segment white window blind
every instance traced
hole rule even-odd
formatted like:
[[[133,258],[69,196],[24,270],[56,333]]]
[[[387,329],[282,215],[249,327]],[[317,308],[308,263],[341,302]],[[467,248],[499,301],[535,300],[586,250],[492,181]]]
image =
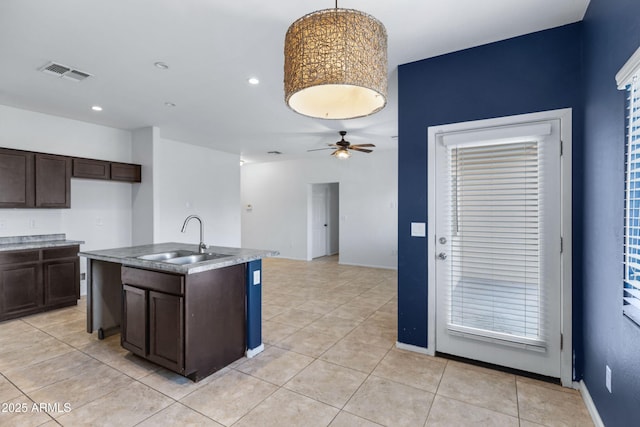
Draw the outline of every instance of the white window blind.
[[[640,128],[640,48],[638,48],[616,75],[616,81],[618,89],[627,91],[627,116],[625,165],[626,169],[625,184],[625,228],[624,251],[624,276],[622,298],[623,313],[628,317],[640,325]]]
[[[628,108],[626,156],[626,183],[625,206],[625,237],[624,260],[625,267],[623,293],[623,313],[640,325],[640,80],[637,73],[627,88],[627,100]]]
[[[451,252],[449,297],[450,301],[448,329],[453,332],[483,336],[544,349],[543,296],[540,281],[540,262],[542,218],[541,214],[540,145],[535,140],[526,142],[456,146],[450,147],[451,211]]]

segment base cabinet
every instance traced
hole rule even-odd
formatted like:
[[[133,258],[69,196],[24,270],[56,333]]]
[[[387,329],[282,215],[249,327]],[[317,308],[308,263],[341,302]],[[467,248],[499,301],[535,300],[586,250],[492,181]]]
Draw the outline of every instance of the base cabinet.
[[[148,359],[162,366],[175,371],[180,371],[184,365],[184,337],[183,333],[184,305],[184,298],[177,296],[156,292],[150,291],[148,300],[149,304],[149,350]]]
[[[79,260],[77,259],[68,259],[43,263],[44,291],[44,297],[45,305],[74,304],[80,298],[78,285],[79,279]]]
[[[122,266],[123,300],[123,312],[121,326],[121,345],[133,353],[197,381],[224,367],[245,355],[246,348],[245,277],[245,263],[233,266],[211,270],[186,276]]]
[[[142,356],[146,356],[147,344],[147,330],[148,326],[147,317],[147,297],[148,291],[131,286],[123,285],[123,307],[122,312],[123,320],[121,328],[121,343],[123,347],[135,354]]]
[[[39,311],[43,305],[42,288],[40,285],[40,267],[38,263],[30,263],[17,266],[0,266],[0,311],[2,319],[13,318]]]
[[[53,309],[77,304],[80,295],[78,245],[64,247],[0,252],[0,321],[19,317]]]

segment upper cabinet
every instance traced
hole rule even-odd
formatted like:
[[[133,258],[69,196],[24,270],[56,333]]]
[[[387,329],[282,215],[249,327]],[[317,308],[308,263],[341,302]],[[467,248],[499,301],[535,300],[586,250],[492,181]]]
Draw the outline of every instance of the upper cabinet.
[[[119,163],[111,162],[111,180],[123,181],[130,182],[141,182],[141,166],[136,164],[131,164]]]
[[[73,158],[73,171],[72,176],[75,178],[79,178],[98,179],[109,180],[111,176],[111,162],[106,161],[78,158]]]
[[[70,208],[70,182],[72,167],[72,159],[68,157],[37,153],[35,156],[35,207],[40,208]]]
[[[70,208],[70,193],[71,159],[67,157],[29,152],[17,150],[0,149],[0,207],[7,208]]]
[[[141,165],[121,163],[17,150],[0,148],[0,208],[70,208],[70,177],[121,181],[128,182],[141,182]]]
[[[35,204],[35,198],[34,153],[22,151],[0,148],[0,208],[32,208]]]

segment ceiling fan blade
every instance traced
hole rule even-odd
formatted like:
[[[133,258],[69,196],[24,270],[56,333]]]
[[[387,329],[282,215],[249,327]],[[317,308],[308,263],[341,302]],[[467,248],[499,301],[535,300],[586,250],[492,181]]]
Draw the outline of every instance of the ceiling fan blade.
[[[367,153],[371,153],[373,150],[368,149],[360,148],[356,146],[350,146],[349,149],[361,152]]]
[[[369,144],[359,144],[351,145],[352,149],[354,147],[375,147],[375,145],[373,144],[367,143]]]
[[[312,149],[307,150],[307,152],[314,151],[323,150],[339,148],[339,147],[333,144],[327,144],[328,146],[324,148]]]

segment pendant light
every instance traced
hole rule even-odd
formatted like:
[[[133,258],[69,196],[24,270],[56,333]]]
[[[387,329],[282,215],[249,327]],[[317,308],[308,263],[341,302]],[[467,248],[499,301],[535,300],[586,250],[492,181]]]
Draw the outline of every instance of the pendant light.
[[[284,52],[284,73],[285,101],[290,108],[303,115],[326,119],[347,119],[367,116],[380,110],[386,105],[387,87],[387,36],[385,28],[381,22],[366,13],[351,9],[339,9],[336,1],[335,8],[316,11],[304,16],[293,23],[286,32]]]

